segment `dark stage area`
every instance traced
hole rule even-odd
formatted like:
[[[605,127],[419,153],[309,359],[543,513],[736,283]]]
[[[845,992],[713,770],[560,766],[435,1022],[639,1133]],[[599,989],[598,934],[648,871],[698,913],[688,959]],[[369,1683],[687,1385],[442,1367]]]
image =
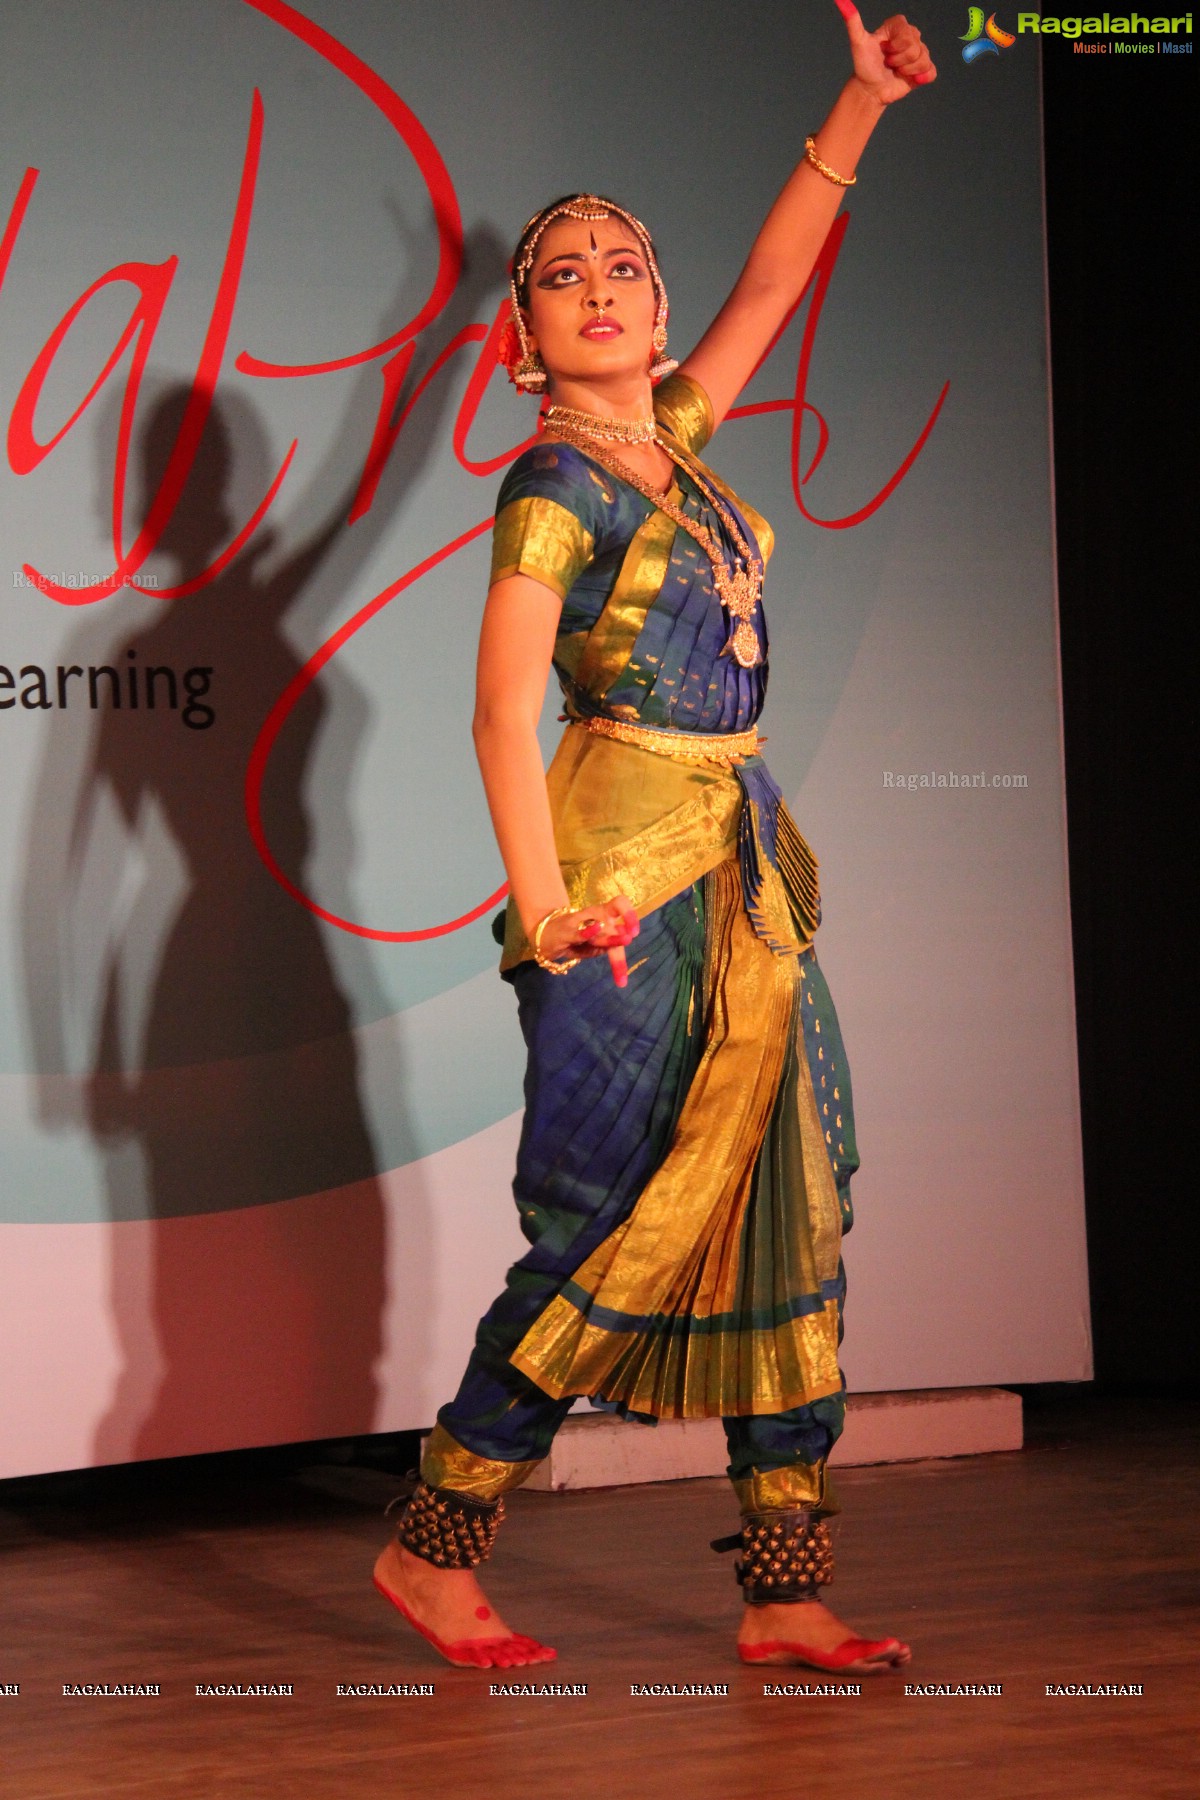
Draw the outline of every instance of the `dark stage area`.
[[[1180,251],[1197,229],[1192,144],[1196,86],[1191,68],[1172,70],[1167,82],[1148,81],[1116,60],[1088,59],[1042,39],[1058,576],[1071,896],[1095,1372],[1100,1386],[1111,1391],[1191,1393],[1200,1385],[1195,1309],[1195,1173],[1186,1143],[1195,1061],[1190,1028],[1192,878],[1194,722],[1192,619],[1196,561],[1196,284]]]

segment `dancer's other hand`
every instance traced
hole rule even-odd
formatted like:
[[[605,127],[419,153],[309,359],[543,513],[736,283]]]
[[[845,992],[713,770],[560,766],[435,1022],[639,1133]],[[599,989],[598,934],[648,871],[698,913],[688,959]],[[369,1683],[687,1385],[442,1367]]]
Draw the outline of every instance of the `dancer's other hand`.
[[[540,946],[544,956],[557,962],[572,957],[587,959],[608,955],[614,981],[619,988],[627,986],[628,972],[625,948],[638,934],[640,928],[636,910],[627,896],[619,895],[612,900],[565,914],[549,921],[542,933]]]

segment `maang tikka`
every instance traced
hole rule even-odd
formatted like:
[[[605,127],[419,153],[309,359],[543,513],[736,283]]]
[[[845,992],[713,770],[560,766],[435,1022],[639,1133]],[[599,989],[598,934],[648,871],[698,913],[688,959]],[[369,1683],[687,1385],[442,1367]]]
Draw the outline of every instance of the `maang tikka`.
[[[541,214],[535,213],[525,226],[518,241],[526,244],[519,263],[514,264],[510,278],[511,316],[520,354],[514,365],[510,366],[510,376],[515,386],[527,393],[542,394],[547,387],[547,373],[536,350],[530,346],[518,294],[533,264],[538,243],[548,225],[561,216],[594,223],[615,214],[631,227],[638,239],[647,263],[657,299],[652,339],[653,359],[648,373],[652,381],[660,380],[679,366],[676,360],[665,356],[669,310],[665,288],[647,229],[636,217],[618,205],[594,195],[584,193],[554,205]]]

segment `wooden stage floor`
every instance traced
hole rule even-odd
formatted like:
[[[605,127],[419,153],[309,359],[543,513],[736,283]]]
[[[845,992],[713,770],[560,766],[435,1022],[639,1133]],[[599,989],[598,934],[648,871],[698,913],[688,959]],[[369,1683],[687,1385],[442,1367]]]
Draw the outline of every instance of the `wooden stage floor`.
[[[368,1585],[394,1478],[378,1469],[326,1460],[297,1468],[233,1458],[0,1484],[0,1686],[20,1686],[0,1699],[0,1792],[6,1800],[317,1800],[394,1796],[429,1800],[632,1800],[664,1790],[675,1800],[1153,1800],[1200,1797],[1196,1526],[1200,1445],[1194,1408],[1074,1398],[1039,1399],[1024,1452],[843,1473],[836,1606],[859,1629],[908,1635],[915,1660],[902,1675],[861,1682],[861,1694],[766,1696],[767,1682],[822,1683],[816,1672],[742,1669],[729,1649],[738,1611],[728,1562],[706,1548],[735,1521],[725,1484],[710,1480],[572,1495],[517,1495],[489,1575],[495,1597],[513,1621],[559,1645],[558,1663],[516,1675],[448,1669]],[[491,1682],[518,1679],[587,1685],[587,1696],[493,1697]],[[65,1697],[64,1684],[160,1684],[159,1697]],[[197,1684],[292,1684],[290,1697],[197,1697]],[[337,1684],[434,1685],[431,1696],[338,1697]],[[727,1694],[633,1696],[631,1684],[727,1686]],[[1002,1686],[1001,1695],[905,1694],[906,1685]],[[1141,1686],[1141,1695],[1046,1694],[1047,1685]]]

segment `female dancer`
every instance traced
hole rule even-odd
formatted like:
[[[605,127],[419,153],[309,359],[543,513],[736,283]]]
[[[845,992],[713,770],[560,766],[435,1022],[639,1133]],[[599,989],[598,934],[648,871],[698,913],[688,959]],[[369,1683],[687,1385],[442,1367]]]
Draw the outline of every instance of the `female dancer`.
[[[862,150],[884,109],[936,75],[918,32],[899,16],[868,34],[850,0],[842,0],[854,72],[766,219],[729,300],[677,374],[665,357],[667,300],[650,237],[635,216],[596,195],[574,195],[534,215],[513,256],[511,327],[500,353],[518,387],[550,396],[543,437],[514,463],[501,490],[479,656],[475,743],[511,891],[501,969],[516,989],[529,1058],[515,1194],[529,1249],[482,1321],[458,1396],[441,1410],[396,1537],[377,1561],[375,1584],[453,1664],[507,1667],[550,1660],[556,1652],[508,1629],[488,1605],[473,1570],[489,1553],[508,1492],[530,1475],[578,1394],[644,1419],[722,1416],[742,1519],[738,1576],[746,1602],[737,1645],[742,1660],[865,1673],[906,1663],[907,1645],[856,1638],[818,1599],[831,1573],[825,1460],[842,1424],[840,1235],[850,1222],[849,1179],[856,1166],[849,1083],[836,1017],[811,945],[819,916],[815,863],[756,750],[768,641],[759,597],[772,530],[698,459],[804,287]],[[568,726],[547,775],[534,734],[551,664],[564,691]]]

